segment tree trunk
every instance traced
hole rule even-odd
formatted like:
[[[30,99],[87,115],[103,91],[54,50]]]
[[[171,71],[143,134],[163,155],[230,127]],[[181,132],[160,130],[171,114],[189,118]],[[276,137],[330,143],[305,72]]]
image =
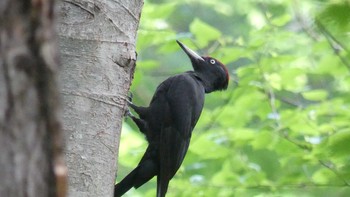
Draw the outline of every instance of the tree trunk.
[[[58,27],[63,68],[61,78],[63,82],[62,89],[64,104],[64,129],[67,141],[66,160],[68,165],[69,189],[69,196],[103,196],[112,196],[115,176],[122,119],[126,105],[126,98],[132,78],[136,59],[135,46],[137,30],[143,1],[139,0],[117,1],[65,0],[59,6],[60,21]]]
[[[24,197],[65,196],[65,168],[63,164],[61,131],[58,119],[58,107],[59,95],[56,82],[58,66],[53,20],[54,16],[53,1],[39,1],[1,0],[0,7],[0,142],[1,146],[0,163],[0,196],[7,197]]]

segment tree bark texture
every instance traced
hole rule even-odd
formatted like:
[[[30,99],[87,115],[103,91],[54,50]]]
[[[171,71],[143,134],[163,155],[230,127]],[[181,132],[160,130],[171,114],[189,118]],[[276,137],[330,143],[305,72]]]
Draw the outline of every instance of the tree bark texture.
[[[58,112],[59,95],[57,86],[58,58],[54,30],[54,2],[38,0],[32,1],[10,0],[0,0],[0,142],[1,146],[0,163],[0,196],[7,197],[25,197],[65,196],[65,168],[63,163],[61,129]]]
[[[121,125],[126,105],[126,99],[132,78],[136,59],[135,47],[136,37],[143,0],[97,0],[65,0],[60,2],[59,10],[60,20],[58,27],[61,56],[63,71],[60,77],[63,83],[61,92],[64,100],[64,130],[67,141],[66,159],[68,168],[69,186],[69,196],[79,197],[84,196],[112,196],[114,186]]]

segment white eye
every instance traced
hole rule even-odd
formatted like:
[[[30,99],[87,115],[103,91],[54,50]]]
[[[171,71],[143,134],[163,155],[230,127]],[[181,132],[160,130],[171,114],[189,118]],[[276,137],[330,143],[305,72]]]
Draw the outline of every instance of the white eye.
[[[215,64],[217,62],[213,59],[211,59],[210,62],[211,64]]]

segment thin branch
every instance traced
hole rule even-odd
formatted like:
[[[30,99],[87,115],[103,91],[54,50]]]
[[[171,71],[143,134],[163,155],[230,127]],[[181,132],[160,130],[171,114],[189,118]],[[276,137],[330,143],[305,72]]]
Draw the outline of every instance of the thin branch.
[[[343,178],[341,174],[338,173],[337,169],[336,169],[334,164],[332,162],[330,163],[326,163],[325,161],[319,160],[319,162],[320,164],[328,169],[334,173],[344,184],[344,185],[349,186],[350,186],[350,185],[345,178]]]
[[[297,101],[294,101],[288,98],[278,96],[274,97],[281,102],[285,103],[286,104],[291,105],[291,106],[300,108],[303,107],[301,103]]]
[[[333,50],[336,55],[338,56],[341,61],[347,68],[350,72],[350,62],[344,57],[340,54],[340,51],[343,50],[348,54],[349,54],[349,50],[347,49],[345,45],[344,45],[334,37],[320,21],[316,17],[315,22],[316,24],[322,34],[323,34],[327,41],[329,45]]]
[[[330,41],[335,42],[331,44],[334,44],[339,45],[337,46],[333,46],[338,50],[339,50],[339,46],[344,50],[348,53],[349,53],[349,51],[346,46],[336,39],[329,30],[322,24],[318,18],[317,19],[316,17],[315,22],[317,26],[326,37]]]
[[[269,103],[271,110],[274,115],[278,115],[278,117],[274,118],[275,120],[276,126],[276,130],[280,130],[282,126],[281,125],[280,119],[279,116],[279,112],[278,112],[276,107],[275,102],[276,101],[274,92],[270,85],[267,85],[269,86],[264,88],[264,92],[268,99],[269,99]],[[265,77],[264,72],[261,65],[259,60],[256,60],[256,63],[258,66],[259,71],[262,79],[265,84],[268,84],[268,80]]]
[[[306,23],[303,16],[300,11],[301,10],[298,5],[299,2],[296,0],[294,0],[293,3],[292,9],[293,9],[295,16],[295,18],[300,25],[302,29],[313,41],[318,42],[319,40],[318,35],[309,27]]]
[[[270,18],[267,13],[268,13],[268,11],[267,7],[265,3],[258,3],[257,7],[260,8],[261,13],[262,13],[265,20],[269,26],[273,27],[277,27],[277,28],[281,26],[274,25],[273,23],[272,23]]]
[[[269,101],[269,106],[270,104],[271,111],[276,117],[274,118],[275,122],[276,125],[274,129],[277,134],[284,139],[302,149],[310,151],[312,146],[307,143],[301,143],[297,141],[290,138],[287,131],[284,129],[280,120],[279,113],[276,106],[276,97],[272,87],[269,84],[267,88],[266,86],[263,90]],[[259,71],[262,79],[265,84],[268,84],[268,80],[265,78],[264,73],[264,72],[260,63],[259,60],[256,60],[256,63],[258,66]]]

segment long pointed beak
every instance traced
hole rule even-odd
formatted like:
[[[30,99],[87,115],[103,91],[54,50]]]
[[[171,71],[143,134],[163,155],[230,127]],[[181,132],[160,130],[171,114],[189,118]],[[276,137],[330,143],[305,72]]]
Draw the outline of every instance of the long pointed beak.
[[[185,45],[180,42],[181,41],[176,40],[176,41],[187,55],[188,55],[192,62],[200,63],[198,62],[202,61],[205,61],[202,57],[192,50]]]

